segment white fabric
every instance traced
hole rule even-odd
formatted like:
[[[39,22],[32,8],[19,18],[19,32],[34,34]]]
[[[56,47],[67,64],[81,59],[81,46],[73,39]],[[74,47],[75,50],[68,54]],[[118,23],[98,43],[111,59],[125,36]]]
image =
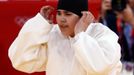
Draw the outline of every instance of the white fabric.
[[[113,32],[105,26],[99,23],[91,23],[85,32],[81,32],[78,34],[73,38],[68,38],[62,35],[58,27],[58,25],[51,25],[38,13],[37,15],[25,23],[19,34],[15,40],[12,44],[9,49],[9,57],[11,61],[14,68],[20,71],[31,73],[35,72],[46,71],[46,75],[120,75],[121,67],[122,66],[120,60],[121,55],[120,52],[120,47],[117,41],[118,41],[118,36]]]

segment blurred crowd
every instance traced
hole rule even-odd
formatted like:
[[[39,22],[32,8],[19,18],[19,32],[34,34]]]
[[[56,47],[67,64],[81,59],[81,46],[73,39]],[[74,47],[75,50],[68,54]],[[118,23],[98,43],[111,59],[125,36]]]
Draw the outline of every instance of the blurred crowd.
[[[125,64],[123,67],[129,71],[134,71],[134,0],[102,0],[101,7],[100,15],[99,16],[98,21],[102,23],[108,27],[116,33],[119,37],[119,42],[121,46],[121,51],[122,55],[121,59],[124,65]],[[128,64],[131,63],[133,64],[130,65]],[[129,62],[129,63],[125,63],[128,62]]]
[[[134,53],[133,55],[134,51],[134,0],[106,0],[102,0],[101,11],[100,10],[100,15],[98,19],[98,21],[102,23],[107,26],[116,33],[119,37],[119,42],[121,46],[122,56],[121,60],[123,61],[127,61],[134,62]],[[118,2],[120,1],[120,3]]]

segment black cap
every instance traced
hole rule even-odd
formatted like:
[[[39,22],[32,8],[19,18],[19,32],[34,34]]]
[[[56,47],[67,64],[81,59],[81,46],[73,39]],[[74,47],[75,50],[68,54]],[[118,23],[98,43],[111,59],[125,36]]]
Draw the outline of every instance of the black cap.
[[[59,0],[57,8],[58,9],[66,10],[72,12],[81,17],[82,15],[81,11],[88,11],[88,0]]]
[[[115,11],[121,12],[126,8],[127,4],[127,0],[112,0],[112,9]]]

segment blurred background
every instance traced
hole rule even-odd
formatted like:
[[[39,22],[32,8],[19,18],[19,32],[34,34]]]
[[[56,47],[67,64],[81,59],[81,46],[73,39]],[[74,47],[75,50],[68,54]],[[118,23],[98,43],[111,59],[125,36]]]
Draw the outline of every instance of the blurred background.
[[[122,72],[121,75],[134,75],[134,0],[88,0],[89,6],[89,11],[90,11],[94,14],[96,22],[100,22],[107,26],[117,34],[120,38],[119,37],[119,42],[121,46],[121,51],[122,55],[121,60],[123,64]],[[24,73],[16,70],[12,67],[11,63],[8,57],[8,49],[11,44],[16,37],[21,28],[26,21],[37,14],[40,10],[41,7],[45,5],[50,5],[56,8],[57,2],[59,0],[0,0],[0,75],[4,75],[2,74],[9,75],[29,75],[29,74]],[[30,75],[33,75],[45,75],[45,72],[42,72],[38,73],[34,73]],[[54,14],[56,14],[56,11],[54,11]]]

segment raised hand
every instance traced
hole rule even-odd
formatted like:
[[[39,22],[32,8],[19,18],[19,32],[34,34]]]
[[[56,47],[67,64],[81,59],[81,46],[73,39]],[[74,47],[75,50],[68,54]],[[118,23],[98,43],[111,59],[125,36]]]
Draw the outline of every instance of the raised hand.
[[[40,9],[40,13],[51,25],[53,23],[54,15],[52,13],[54,10],[55,9],[51,6],[44,6]]]
[[[87,11],[82,12],[83,15],[82,16],[78,22],[77,23],[75,27],[75,31],[74,29],[75,35],[79,33],[79,32],[86,31],[86,30],[90,23],[94,22],[94,17],[91,12]]]

